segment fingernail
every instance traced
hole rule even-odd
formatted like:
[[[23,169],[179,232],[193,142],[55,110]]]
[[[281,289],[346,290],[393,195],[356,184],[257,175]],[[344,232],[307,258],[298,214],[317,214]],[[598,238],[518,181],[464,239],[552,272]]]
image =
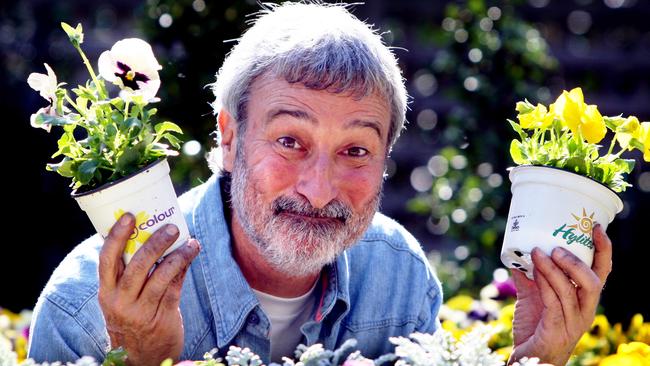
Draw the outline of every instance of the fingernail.
[[[172,236],[176,234],[177,234],[178,230],[176,226],[172,224],[168,224],[165,230],[167,234]]]
[[[565,249],[561,247],[557,247],[553,249],[552,254],[554,256],[557,258],[561,258],[566,256],[568,253],[569,252]]]
[[[120,225],[122,226],[126,226],[130,225],[131,221],[131,215],[127,213],[124,213],[120,219]]]

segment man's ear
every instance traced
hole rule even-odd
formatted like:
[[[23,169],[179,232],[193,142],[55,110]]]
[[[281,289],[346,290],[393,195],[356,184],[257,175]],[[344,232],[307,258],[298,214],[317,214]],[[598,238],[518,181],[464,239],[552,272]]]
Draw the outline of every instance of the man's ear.
[[[218,126],[221,137],[220,146],[222,150],[222,168],[231,173],[233,170],[235,155],[237,148],[237,124],[232,117],[223,107],[219,112],[217,118]]]

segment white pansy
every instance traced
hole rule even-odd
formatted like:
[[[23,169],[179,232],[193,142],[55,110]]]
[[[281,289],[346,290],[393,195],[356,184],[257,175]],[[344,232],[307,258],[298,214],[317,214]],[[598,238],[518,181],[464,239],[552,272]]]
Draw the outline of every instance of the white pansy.
[[[118,41],[114,44],[110,51],[106,51],[101,54],[98,61],[99,73],[104,79],[117,85],[123,90],[122,96],[137,95],[141,95],[146,102],[154,98],[160,86],[160,81],[158,71],[163,67],[158,64],[151,47],[148,43],[140,39],[134,38],[129,38]]]
[[[47,74],[37,73],[31,73],[28,77],[27,81],[30,87],[35,90],[38,91],[43,98],[49,101],[49,105],[40,109],[35,113],[31,115],[30,120],[31,126],[37,128],[42,128],[49,132],[51,129],[51,125],[47,124],[37,124],[36,119],[39,114],[56,115],[55,106],[57,100],[56,91],[58,87],[57,79],[56,75],[50,66],[46,62],[44,65],[47,71]]]
[[[39,73],[31,73],[28,77],[27,81],[30,87],[35,90],[39,92],[41,96],[52,103],[57,99],[55,94],[57,89],[57,78],[54,72],[46,62],[44,65],[47,71],[47,75]]]

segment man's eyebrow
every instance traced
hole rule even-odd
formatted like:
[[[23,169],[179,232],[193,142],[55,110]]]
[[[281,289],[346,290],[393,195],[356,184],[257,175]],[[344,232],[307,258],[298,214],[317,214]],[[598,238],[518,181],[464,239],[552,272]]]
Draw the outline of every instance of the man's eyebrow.
[[[300,110],[292,109],[279,108],[271,110],[268,114],[267,124],[271,122],[278,117],[283,115],[287,115],[300,120],[305,120],[315,125],[318,122],[310,114],[304,111]]]
[[[355,119],[345,124],[344,128],[361,127],[372,128],[377,134],[380,139],[382,139],[381,129],[380,126],[381,126],[378,122],[370,120],[363,120]]]
[[[279,108],[272,110],[268,113],[267,124],[272,122],[275,119],[280,116],[287,115],[297,119],[303,120],[308,122],[312,124],[317,124],[318,122],[315,118],[308,113],[302,110],[294,109]],[[374,130],[377,134],[380,139],[382,139],[381,126],[378,122],[371,120],[367,120],[355,119],[345,124],[344,127],[346,129],[358,127],[366,128],[370,128]]]

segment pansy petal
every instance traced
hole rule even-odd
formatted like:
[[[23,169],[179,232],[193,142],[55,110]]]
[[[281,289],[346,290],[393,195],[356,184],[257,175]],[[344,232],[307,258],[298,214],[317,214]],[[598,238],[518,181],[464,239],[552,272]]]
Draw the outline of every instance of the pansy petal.
[[[98,66],[99,74],[106,80],[110,82],[115,82],[116,77],[115,73],[117,70],[116,63],[112,56],[111,51],[104,51],[100,56],[98,60]]]
[[[115,45],[110,49],[116,61],[119,61],[126,64],[135,71],[147,74],[156,72],[163,68],[158,63],[153,53],[151,46],[146,42],[137,38],[129,38],[116,42]]]
[[[30,116],[30,123],[32,127],[37,128],[41,128],[45,130],[49,133],[51,129],[51,125],[49,124],[39,124],[36,122],[36,118],[41,114],[51,114],[51,108],[49,107],[45,107],[40,109],[35,113]]]
[[[160,79],[155,79],[145,82],[137,82],[140,87],[139,94],[142,95],[144,100],[148,102],[154,98],[161,84]]]
[[[27,81],[31,88],[39,92],[42,97],[47,100],[51,102],[56,99],[55,93],[57,88],[57,80],[56,75],[49,65],[45,63],[45,67],[47,71],[47,75],[40,73],[31,73],[28,77]]]

